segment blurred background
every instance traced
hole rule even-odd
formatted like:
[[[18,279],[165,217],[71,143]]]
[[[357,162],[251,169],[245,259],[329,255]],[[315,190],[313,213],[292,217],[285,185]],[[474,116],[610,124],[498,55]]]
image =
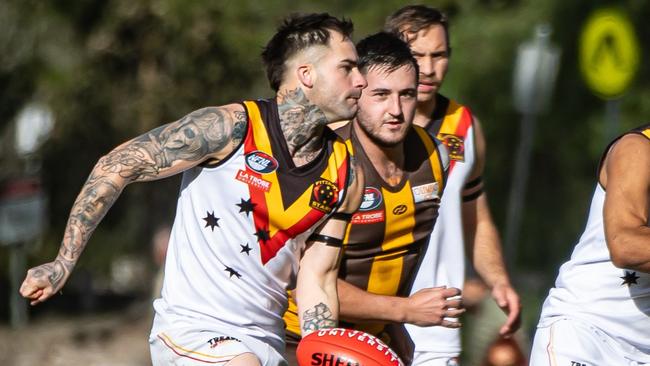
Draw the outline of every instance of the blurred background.
[[[355,21],[355,41],[378,30],[387,16],[407,1],[271,0],[264,2],[249,0],[61,0],[57,1],[5,0],[0,2],[0,280],[0,365],[62,364],[69,365],[147,365],[151,304],[168,227],[173,220],[179,177],[128,187],[97,229],[63,293],[44,304],[28,309],[24,301],[15,300],[14,282],[21,281],[27,268],[55,258],[71,205],[97,159],[119,143],[206,105],[218,105],[241,99],[272,96],[258,55],[282,18],[292,11],[325,11]],[[650,1],[641,0],[602,1],[442,0],[420,2],[443,9],[450,16],[452,56],[442,93],[469,106],[482,122],[489,145],[485,178],[495,220],[500,228],[511,275],[524,303],[524,326],[518,338],[525,355],[545,295],[582,230],[595,181],[595,173],[602,150],[613,136],[646,122],[650,113],[650,70],[644,48],[650,43]],[[479,364],[494,328],[501,320],[482,301],[486,291],[476,284],[476,310],[467,315],[466,365]],[[617,24],[604,26],[585,33],[596,11],[610,7]]]

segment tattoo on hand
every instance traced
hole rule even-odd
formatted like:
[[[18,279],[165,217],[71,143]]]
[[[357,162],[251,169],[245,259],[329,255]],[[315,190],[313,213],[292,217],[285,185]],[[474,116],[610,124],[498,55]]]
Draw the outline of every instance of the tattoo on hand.
[[[331,311],[327,305],[321,302],[312,308],[308,310],[303,313],[303,332],[308,332],[317,330],[325,328],[331,328],[337,326],[337,320],[333,316]]]

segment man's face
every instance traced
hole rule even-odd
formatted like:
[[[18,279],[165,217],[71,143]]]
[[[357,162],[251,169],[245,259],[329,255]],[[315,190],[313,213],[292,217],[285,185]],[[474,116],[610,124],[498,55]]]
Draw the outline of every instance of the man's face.
[[[366,75],[368,86],[364,89],[359,102],[359,110],[355,122],[363,134],[376,144],[382,147],[392,147],[403,141],[414,117],[417,100],[417,85],[415,69],[409,66],[404,66],[390,72],[380,66],[370,68]]]
[[[448,67],[449,54],[445,31],[442,25],[436,24],[415,33],[407,35],[411,51],[418,63],[420,71],[418,89],[418,103],[433,101],[439,90],[446,74]]]
[[[313,87],[313,92],[309,99],[323,111],[329,122],[351,119],[357,113],[358,105],[358,100],[361,94],[361,90],[368,84],[357,68],[357,62],[358,58],[354,44],[347,38],[336,32],[331,32],[329,46],[324,54],[314,65],[317,77]]]

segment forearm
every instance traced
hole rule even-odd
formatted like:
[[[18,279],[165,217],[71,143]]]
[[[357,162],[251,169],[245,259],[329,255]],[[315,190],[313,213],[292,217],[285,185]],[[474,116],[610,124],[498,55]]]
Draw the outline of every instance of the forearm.
[[[56,276],[51,280],[56,287],[55,280],[59,281],[70,274],[96,227],[116,200],[128,181],[118,176],[105,171],[105,165],[102,158],[94,168],[73,205],[66,226],[63,239],[57,256],[54,262]]]
[[[352,322],[375,322],[379,321],[400,323],[405,322],[404,308],[404,304],[405,299],[400,297],[379,295],[370,293],[359,288],[339,278],[338,283],[338,292],[340,304],[340,318]]]
[[[467,242],[467,251],[473,266],[476,271],[485,283],[491,288],[498,284],[509,284],[510,282],[506,268],[498,232],[489,211],[486,194],[482,193],[475,201],[463,203],[463,220],[465,239]]]
[[[476,236],[474,240],[473,251],[473,265],[475,270],[487,285],[491,288],[498,284],[509,284],[510,282],[504,261],[503,255],[498,234],[494,225],[478,225],[477,227]]]
[[[335,277],[337,273],[328,274],[324,276],[317,276],[311,273],[299,273],[297,286],[295,293],[298,310],[301,331],[303,336],[320,329],[336,327],[338,323],[339,308]]]

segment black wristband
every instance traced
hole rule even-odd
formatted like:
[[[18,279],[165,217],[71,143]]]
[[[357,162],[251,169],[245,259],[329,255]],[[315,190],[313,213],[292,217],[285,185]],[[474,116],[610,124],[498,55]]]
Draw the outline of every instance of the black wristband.
[[[470,194],[463,196],[462,199],[463,202],[468,202],[472,201],[476,199],[483,193],[483,189],[481,188],[476,191]]]
[[[353,215],[352,213],[336,212],[330,216],[330,218],[339,220],[347,222],[351,221]]]
[[[309,236],[308,241],[316,241],[323,242],[328,246],[338,247],[342,247],[343,245],[343,240],[341,239],[336,238],[320,234],[314,233]]]
[[[469,189],[474,187],[477,186],[482,183],[482,176],[480,176],[465,184],[464,189]]]

